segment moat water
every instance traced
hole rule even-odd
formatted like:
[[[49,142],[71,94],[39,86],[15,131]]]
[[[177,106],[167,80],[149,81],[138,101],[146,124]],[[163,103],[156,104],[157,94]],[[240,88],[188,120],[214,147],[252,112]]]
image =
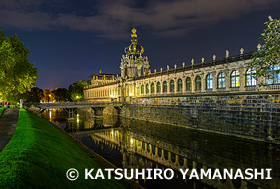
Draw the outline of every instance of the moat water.
[[[163,170],[171,167],[175,172],[175,177],[171,180],[142,180],[136,181],[146,188],[240,188],[280,188],[280,145],[272,144],[210,133],[185,128],[130,119],[105,114],[100,118],[95,118],[92,111],[80,110],[77,111],[73,120],[66,120],[66,113],[62,110],[46,110],[43,114],[44,117],[68,132],[73,136],[95,152],[119,168],[136,168],[140,169],[145,168],[160,168]],[[260,179],[245,180],[237,179],[233,180],[227,179],[222,180],[218,179],[211,180],[207,179],[201,180],[189,179],[183,180],[178,170],[183,167],[191,169],[196,168],[197,170],[204,169],[234,169],[242,169],[243,172],[246,168],[260,169],[272,168],[271,180]]]

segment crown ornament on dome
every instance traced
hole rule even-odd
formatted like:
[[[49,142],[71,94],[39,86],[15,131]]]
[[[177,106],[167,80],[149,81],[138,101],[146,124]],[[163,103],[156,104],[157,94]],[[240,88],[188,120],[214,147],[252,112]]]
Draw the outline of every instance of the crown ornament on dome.
[[[144,48],[140,45],[137,44],[138,41],[136,32],[138,31],[134,28],[130,31],[132,31],[131,38],[131,43],[127,48],[126,46],[125,51],[126,55],[131,56],[137,57],[141,56],[144,52]]]
[[[137,38],[137,33],[136,35],[137,30],[134,28],[133,27],[131,36],[133,39],[133,37]]]

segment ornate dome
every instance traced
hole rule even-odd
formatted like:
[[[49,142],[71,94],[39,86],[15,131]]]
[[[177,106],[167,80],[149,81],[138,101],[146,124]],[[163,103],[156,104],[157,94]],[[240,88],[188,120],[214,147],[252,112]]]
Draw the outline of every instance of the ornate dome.
[[[129,46],[125,48],[125,53],[129,56],[133,55],[138,57],[139,56],[144,53],[144,48],[140,45],[137,44],[138,40],[137,39],[137,35],[136,33],[137,31],[134,27],[132,30],[131,38],[131,42],[132,42]]]

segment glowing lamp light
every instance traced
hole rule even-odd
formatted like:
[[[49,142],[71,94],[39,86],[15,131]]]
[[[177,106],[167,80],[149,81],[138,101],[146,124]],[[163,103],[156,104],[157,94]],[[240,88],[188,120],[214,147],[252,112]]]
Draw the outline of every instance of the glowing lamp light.
[[[110,96],[111,97],[113,97],[112,93]]]
[[[132,137],[130,141],[131,143],[132,144],[133,144],[133,140]]]
[[[132,96],[134,94],[130,93],[129,92],[129,96]]]
[[[80,97],[76,96],[77,99]]]

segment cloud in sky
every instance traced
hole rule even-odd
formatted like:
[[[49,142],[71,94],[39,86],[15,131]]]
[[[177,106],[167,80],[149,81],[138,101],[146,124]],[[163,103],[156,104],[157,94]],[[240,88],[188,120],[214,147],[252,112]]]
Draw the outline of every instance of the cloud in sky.
[[[122,38],[127,35],[128,30],[132,27],[147,29],[160,36],[181,36],[194,29],[203,27],[215,24],[219,21],[237,18],[244,16],[249,12],[256,10],[262,10],[277,6],[278,0],[191,0],[166,0],[162,1],[158,0],[152,1],[145,0],[139,1],[124,0],[118,1],[110,0],[106,1],[100,0],[92,3],[80,5],[81,1],[51,0],[40,0],[36,1],[28,0],[9,0],[1,3],[0,8],[0,27],[5,28],[14,28],[24,30],[57,30],[68,29],[80,31],[90,31],[101,37],[117,39]]]

